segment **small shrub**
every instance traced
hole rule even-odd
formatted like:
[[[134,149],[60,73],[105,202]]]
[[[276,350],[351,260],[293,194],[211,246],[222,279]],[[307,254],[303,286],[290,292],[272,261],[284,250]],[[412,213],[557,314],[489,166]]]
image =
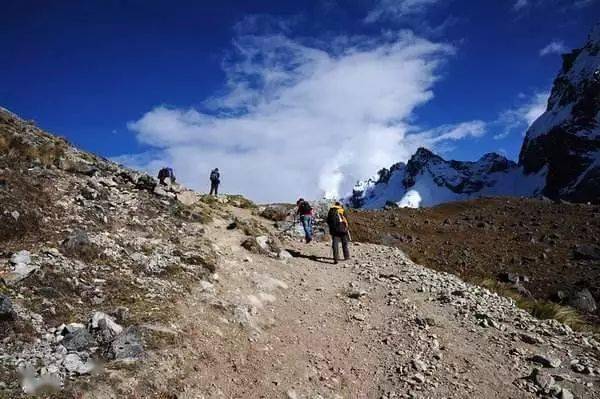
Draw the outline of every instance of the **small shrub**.
[[[576,330],[583,330],[588,329],[589,325],[583,319],[578,311],[570,307],[546,301],[536,300],[517,300],[517,305],[530,313],[535,317],[542,320],[553,319],[565,324]]]
[[[527,298],[518,293],[515,289],[494,279],[486,278],[478,282],[479,285],[502,296],[508,297],[513,299],[518,307],[526,311],[536,318],[542,320],[553,319],[565,324],[578,331],[587,330],[591,329],[591,324],[586,322],[581,315],[576,309],[551,302],[540,300],[536,300],[532,298]]]
[[[8,161],[19,162],[39,162],[42,166],[47,167],[54,165],[58,165],[59,160],[64,157],[66,149],[66,144],[62,141],[46,141],[39,145],[25,141],[22,137],[5,133],[0,134],[0,154],[6,157]]]
[[[233,206],[244,209],[253,209],[257,208],[256,204],[248,199],[244,197],[241,195],[231,195],[227,196],[228,201],[233,205]]]

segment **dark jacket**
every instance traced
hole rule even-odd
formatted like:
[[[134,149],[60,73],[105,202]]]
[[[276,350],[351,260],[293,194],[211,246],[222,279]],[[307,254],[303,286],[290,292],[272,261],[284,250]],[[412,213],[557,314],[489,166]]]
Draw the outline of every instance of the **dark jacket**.
[[[213,170],[210,175],[210,181],[213,183],[220,183],[220,174],[218,171],[214,170]]]

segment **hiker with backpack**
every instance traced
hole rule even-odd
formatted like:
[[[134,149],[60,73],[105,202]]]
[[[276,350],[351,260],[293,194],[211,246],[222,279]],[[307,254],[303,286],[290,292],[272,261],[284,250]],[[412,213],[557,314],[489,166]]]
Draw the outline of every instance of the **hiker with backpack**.
[[[165,180],[168,178],[171,184],[175,183],[176,179],[172,168],[168,167],[161,168],[158,174],[159,183],[162,185],[166,185]]]
[[[218,189],[220,182],[220,175],[219,170],[220,169],[216,168],[215,169],[211,171],[210,178],[211,186],[210,191],[210,195],[213,195],[218,196]]]
[[[305,234],[305,239],[306,243],[310,243],[312,241],[313,231],[313,211],[311,206],[308,201],[301,198],[297,202],[297,210],[296,215],[299,219],[302,224]]]
[[[350,257],[349,247],[350,235],[348,220],[344,209],[340,202],[336,202],[329,210],[327,218],[327,222],[332,240],[332,246],[334,262],[337,265],[339,258],[339,246],[341,242],[344,260],[348,260]]]

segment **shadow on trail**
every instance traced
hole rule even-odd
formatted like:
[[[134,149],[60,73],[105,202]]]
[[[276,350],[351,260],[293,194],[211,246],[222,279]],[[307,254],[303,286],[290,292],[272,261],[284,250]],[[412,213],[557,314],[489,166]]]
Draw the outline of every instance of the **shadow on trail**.
[[[291,249],[287,249],[288,252],[295,258],[301,258],[310,260],[316,262],[330,264],[334,264],[333,259],[331,258],[325,257],[321,257],[314,255],[307,255],[295,250]]]

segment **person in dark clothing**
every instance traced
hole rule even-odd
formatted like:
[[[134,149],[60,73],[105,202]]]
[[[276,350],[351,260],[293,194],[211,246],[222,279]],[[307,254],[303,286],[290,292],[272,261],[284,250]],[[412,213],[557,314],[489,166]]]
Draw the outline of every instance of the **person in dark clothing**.
[[[220,169],[216,168],[212,171],[211,170],[210,178],[211,186],[210,191],[210,195],[214,195],[217,196],[218,194],[218,189],[220,182],[220,175],[219,170]]]
[[[297,202],[297,210],[296,215],[299,219],[302,224],[305,234],[305,239],[306,243],[310,243],[312,241],[313,231],[313,211],[311,206],[308,201],[306,201],[301,197]]]
[[[350,259],[349,244],[350,239],[349,232],[348,220],[346,216],[345,211],[340,202],[336,202],[329,210],[327,218],[327,222],[332,240],[332,246],[334,262],[337,265],[339,258],[339,246],[341,243],[344,259],[345,260]]]
[[[172,168],[166,167],[164,167],[159,171],[158,176],[159,181],[161,185],[166,185],[165,181],[167,178],[170,179],[170,184],[175,183],[175,176]]]

